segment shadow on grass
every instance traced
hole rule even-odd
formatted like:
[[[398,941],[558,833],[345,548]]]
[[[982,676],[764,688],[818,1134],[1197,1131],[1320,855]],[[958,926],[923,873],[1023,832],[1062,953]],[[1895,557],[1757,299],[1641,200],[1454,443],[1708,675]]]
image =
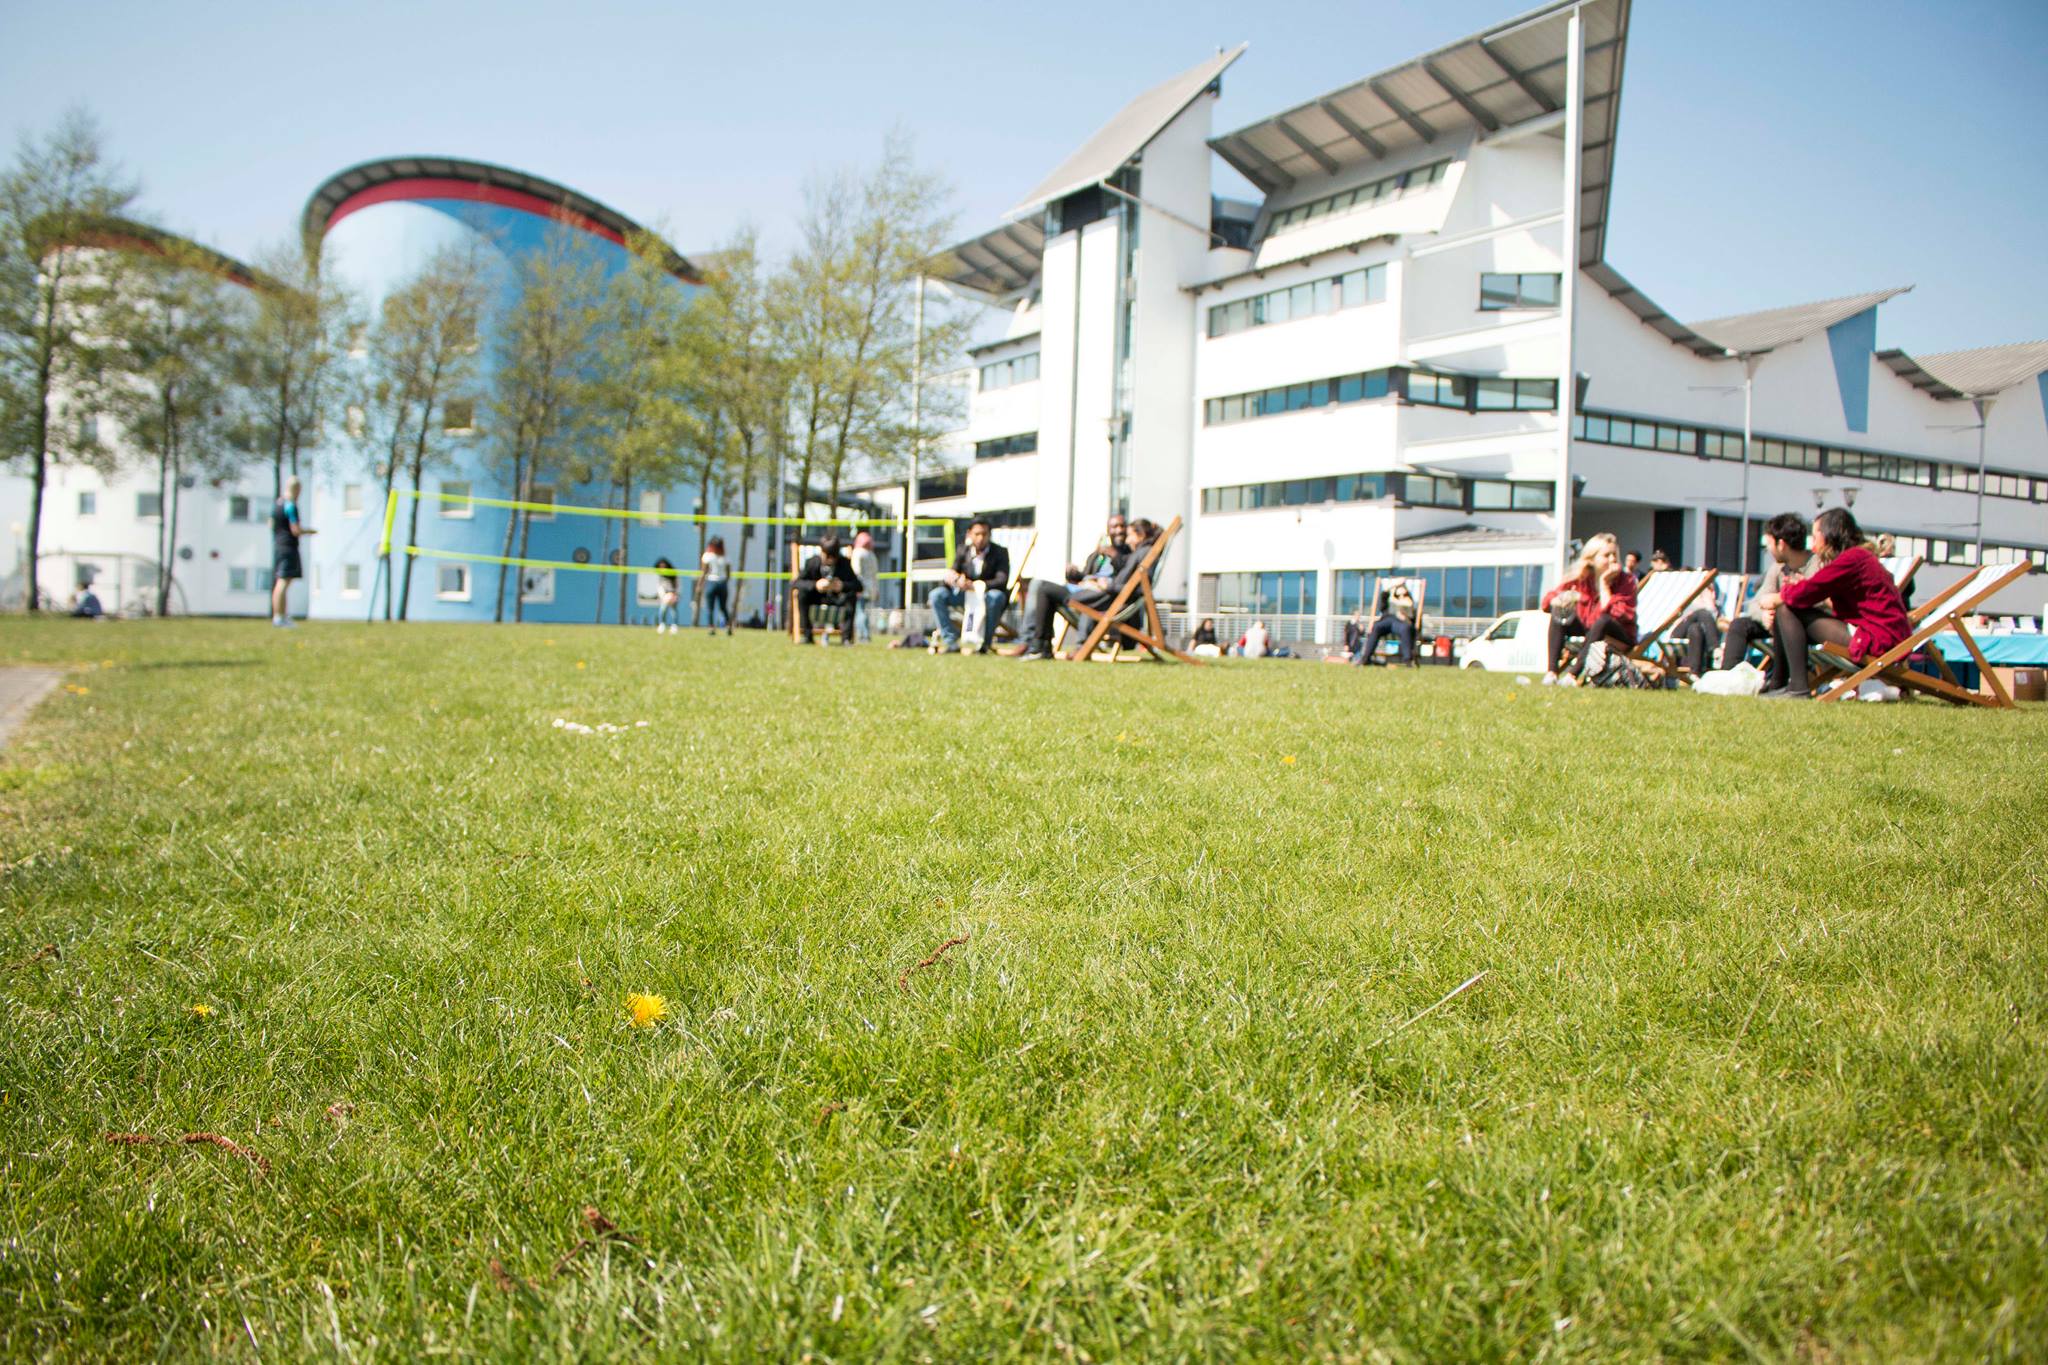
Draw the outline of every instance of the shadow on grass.
[[[233,668],[254,666],[259,661],[252,658],[235,658],[231,659],[205,659],[153,661],[128,665],[129,670],[137,672],[148,671],[197,669],[206,668]]]

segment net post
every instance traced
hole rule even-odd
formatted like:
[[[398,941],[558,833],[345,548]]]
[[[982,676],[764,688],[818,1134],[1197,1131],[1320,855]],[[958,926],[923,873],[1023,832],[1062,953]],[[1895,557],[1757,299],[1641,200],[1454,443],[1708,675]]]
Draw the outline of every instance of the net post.
[[[391,543],[399,497],[399,490],[395,486],[387,491],[387,503],[383,523],[379,554],[380,558],[388,558],[391,551]]]

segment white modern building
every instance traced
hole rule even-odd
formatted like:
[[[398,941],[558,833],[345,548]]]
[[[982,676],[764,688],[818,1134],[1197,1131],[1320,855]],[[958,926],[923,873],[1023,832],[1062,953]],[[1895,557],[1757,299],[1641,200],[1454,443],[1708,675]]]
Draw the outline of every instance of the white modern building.
[[[930,274],[1009,309],[1005,335],[977,349],[964,508],[1036,530],[1032,572],[1050,573],[1089,550],[1111,509],[1186,524],[1161,584],[1197,612],[1281,617],[1284,636],[1327,639],[1383,572],[1425,577],[1430,617],[1454,634],[1533,601],[1583,535],[1611,529],[1626,547],[1696,565],[1755,568],[1755,526],[1774,514],[1848,502],[1864,525],[1928,557],[1922,588],[1949,582],[1976,558],[2048,560],[2048,342],[1917,357],[1877,347],[1877,308],[1901,289],[1686,324],[1669,317],[1610,263],[1607,224],[1630,15],[1629,0],[1558,2],[1221,136],[1210,125],[1222,78],[1244,49],[1222,53],[1137,97],[992,228],[950,249]],[[1211,188],[1219,157],[1264,193],[1256,204],[1223,199]],[[2031,577],[1991,606],[2013,613],[2042,611],[2042,581]]]

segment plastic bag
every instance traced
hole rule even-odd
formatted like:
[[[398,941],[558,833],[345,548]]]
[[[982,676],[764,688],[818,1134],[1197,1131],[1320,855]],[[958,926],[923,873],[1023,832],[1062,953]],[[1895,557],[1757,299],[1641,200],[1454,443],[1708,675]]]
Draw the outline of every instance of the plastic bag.
[[[1693,689],[1697,694],[1721,696],[1756,696],[1764,689],[1765,679],[1763,672],[1744,659],[1731,669],[1707,671],[1696,680]]]

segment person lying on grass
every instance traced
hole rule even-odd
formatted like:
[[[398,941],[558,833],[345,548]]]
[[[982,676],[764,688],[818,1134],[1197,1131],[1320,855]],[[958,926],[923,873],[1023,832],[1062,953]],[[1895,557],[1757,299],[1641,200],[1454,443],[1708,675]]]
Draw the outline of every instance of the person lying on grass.
[[[1149,520],[1133,517],[1125,528],[1126,557],[1104,587],[1094,587],[1095,580],[1085,580],[1077,587],[1040,578],[1033,583],[1026,612],[1027,630],[1024,659],[1051,659],[1051,620],[1056,611],[1077,627],[1079,623],[1069,604],[1078,604],[1105,611],[1126,586],[1145,559],[1145,550],[1157,536],[1159,528]]]
[[[1864,543],[1860,528],[1847,508],[1832,508],[1822,512],[1813,524],[1809,548],[1822,564],[1815,572],[1773,594],[1759,594],[1759,605],[1771,618],[1777,652],[1784,658],[1786,680],[1783,686],[1760,694],[1777,700],[1809,698],[1808,645],[1815,643],[1841,645],[1858,665],[1904,641],[1912,633],[1911,621],[1890,573]],[[1832,617],[1819,610],[1824,603],[1832,606]]]
[[[1560,682],[1560,662],[1568,638],[1583,638],[1583,644],[1565,666],[1563,678],[1574,682],[1586,653],[1596,643],[1606,642],[1628,650],[1638,639],[1636,609],[1637,580],[1622,567],[1618,541],[1612,533],[1599,533],[1586,540],[1564,580],[1544,594],[1541,606],[1552,613],[1547,636],[1544,685]]]

